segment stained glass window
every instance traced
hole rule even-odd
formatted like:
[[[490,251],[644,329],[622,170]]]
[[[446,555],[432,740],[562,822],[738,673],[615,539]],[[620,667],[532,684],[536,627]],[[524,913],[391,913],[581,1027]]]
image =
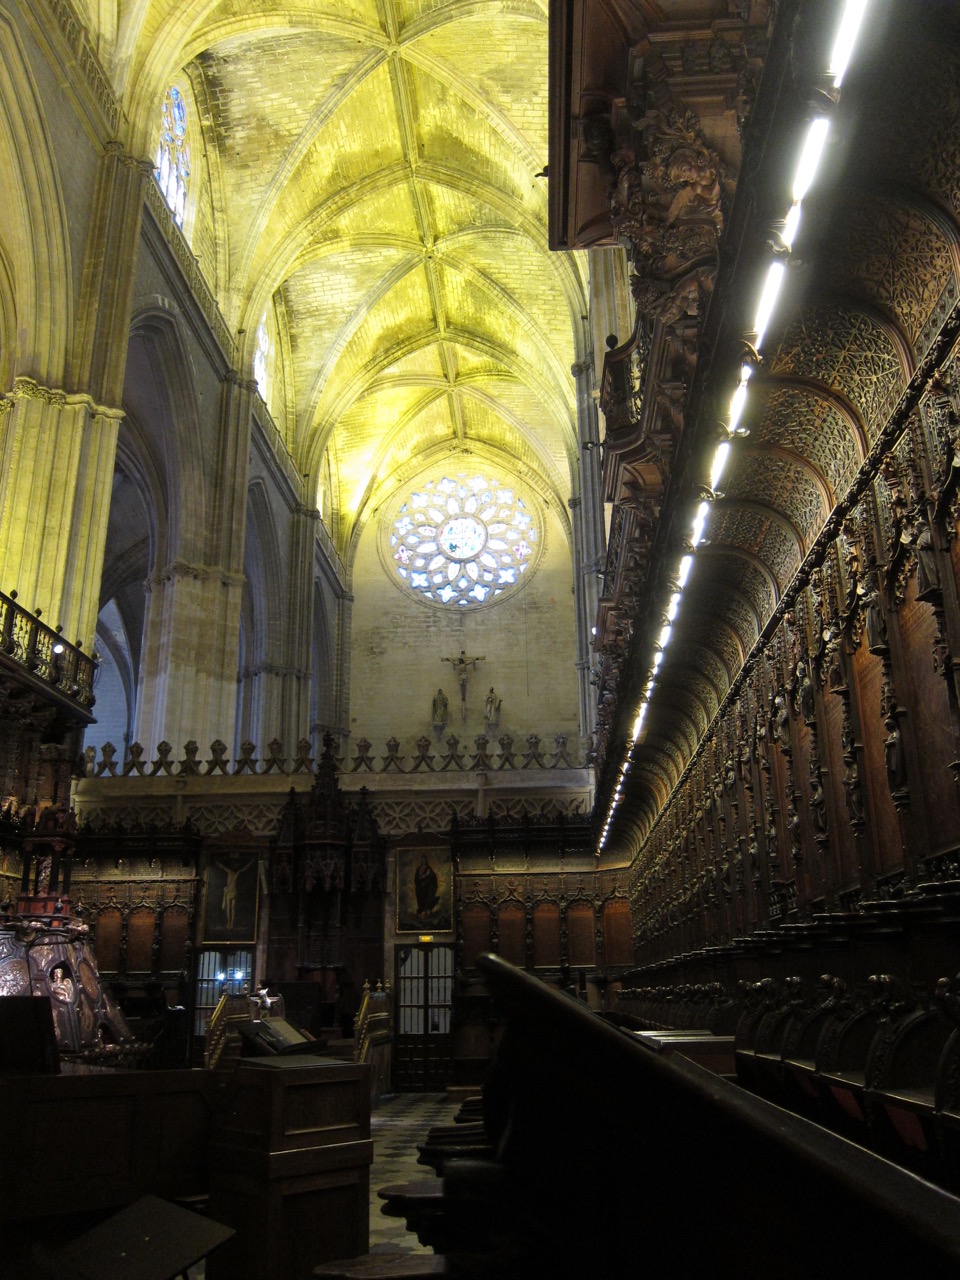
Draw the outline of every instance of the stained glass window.
[[[267,400],[269,359],[271,351],[270,339],[266,321],[265,313],[258,326],[256,336],[256,348],[254,356],[254,375],[260,395],[265,402]]]
[[[177,87],[171,86],[166,93],[162,108],[160,132],[155,161],[155,176],[159,186],[178,226],[182,227],[186,206],[187,183],[190,175],[189,148],[187,141],[187,112],[183,95]]]
[[[393,572],[423,598],[437,604],[465,608],[483,605],[516,588],[537,558],[541,542],[539,524],[532,504],[518,493],[514,485],[483,474],[461,473],[424,482],[393,511],[386,527],[385,550]]]

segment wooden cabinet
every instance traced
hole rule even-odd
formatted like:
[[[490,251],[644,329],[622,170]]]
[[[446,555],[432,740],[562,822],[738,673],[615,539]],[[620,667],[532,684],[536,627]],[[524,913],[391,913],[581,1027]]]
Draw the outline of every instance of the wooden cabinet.
[[[212,1126],[214,1074],[201,1071],[119,1071],[64,1063],[60,1074],[5,1076],[0,1083],[0,1129],[9,1158],[0,1163],[0,1222],[42,1215],[96,1213],[128,1204],[146,1193],[171,1199],[201,1193],[207,1185],[207,1151]]]
[[[369,1167],[371,1162],[369,1066],[362,1064],[295,1056],[241,1061],[224,1101],[223,1120],[211,1152],[210,1216],[237,1229],[236,1237],[207,1262],[207,1280],[306,1280],[317,1263],[365,1254],[369,1235]]]

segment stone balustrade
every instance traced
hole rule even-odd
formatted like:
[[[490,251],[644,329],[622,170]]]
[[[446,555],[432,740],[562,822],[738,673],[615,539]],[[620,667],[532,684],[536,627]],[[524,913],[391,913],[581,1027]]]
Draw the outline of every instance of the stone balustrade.
[[[388,739],[383,750],[374,755],[374,744],[363,736],[347,748],[347,754],[336,758],[341,773],[369,774],[466,773],[494,771],[584,769],[592,762],[582,754],[580,743],[570,744],[565,733],[551,735],[549,746],[538,734],[527,734],[519,743],[507,733],[492,741],[487,735],[476,735],[471,746],[450,734],[439,744],[425,736],[418,738],[411,752],[395,736]],[[146,759],[143,744],[133,742],[120,760],[113,743],[85,747],[80,774],[92,778],[210,777],[216,775],[290,775],[314,773],[315,757],[310,739],[301,738],[293,755],[287,754],[284,744],[276,738],[267,744],[265,755],[250,741],[241,742],[237,759],[228,759],[228,745],[219,739],[210,744],[208,757],[201,759],[199,744],[192,740],[183,745],[181,758],[176,758],[170,742],[158,743],[154,760]]]

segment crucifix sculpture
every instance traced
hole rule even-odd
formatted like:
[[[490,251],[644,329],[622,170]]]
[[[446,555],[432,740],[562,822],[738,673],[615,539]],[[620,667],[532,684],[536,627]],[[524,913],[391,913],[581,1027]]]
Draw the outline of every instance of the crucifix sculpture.
[[[468,668],[474,668],[479,661],[484,661],[486,656],[468,657],[463,649],[457,658],[445,657],[440,660],[451,663],[459,685],[461,704],[461,715],[464,720],[466,716],[466,687]]]

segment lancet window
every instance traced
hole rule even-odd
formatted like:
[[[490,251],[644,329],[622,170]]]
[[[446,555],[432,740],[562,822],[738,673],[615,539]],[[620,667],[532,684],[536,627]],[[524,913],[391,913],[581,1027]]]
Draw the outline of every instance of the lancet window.
[[[178,226],[182,228],[186,209],[187,186],[190,174],[190,158],[187,137],[188,130],[186,104],[182,92],[174,85],[167,90],[162,106],[160,132],[155,160],[155,176],[159,186]]]

